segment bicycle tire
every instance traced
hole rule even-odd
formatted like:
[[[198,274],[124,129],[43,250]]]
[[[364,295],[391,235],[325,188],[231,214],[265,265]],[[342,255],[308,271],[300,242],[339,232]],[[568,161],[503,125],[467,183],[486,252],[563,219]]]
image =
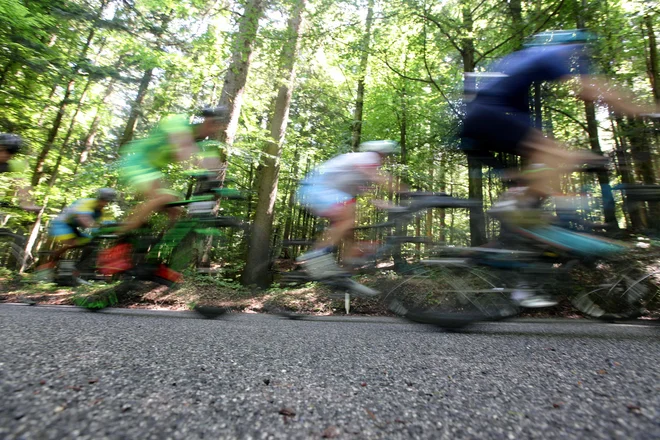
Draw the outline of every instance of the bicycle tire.
[[[19,272],[22,267],[24,271],[30,269],[34,262],[32,257],[26,254],[24,250],[25,240],[23,236],[16,234],[4,229],[0,229],[0,267],[4,267],[12,271]]]
[[[615,269],[616,264],[609,262],[597,262],[587,267],[583,267],[576,270],[578,274],[572,275],[579,280],[576,284],[580,290],[571,300],[573,304],[580,312],[589,317],[609,322],[628,319],[635,319],[647,313],[653,303],[660,300],[660,271],[648,272],[636,266],[627,266],[620,270]],[[586,284],[580,274],[584,275],[585,268],[589,276]]]
[[[519,308],[509,300],[509,294],[511,290],[496,272],[472,265],[461,259],[423,260],[409,269],[407,273],[390,276],[395,278],[395,282],[391,288],[380,287],[383,293],[383,300],[387,302],[389,309],[396,314],[414,322],[434,325],[443,329],[452,330],[463,328],[480,321],[491,321],[509,318],[518,314]]]

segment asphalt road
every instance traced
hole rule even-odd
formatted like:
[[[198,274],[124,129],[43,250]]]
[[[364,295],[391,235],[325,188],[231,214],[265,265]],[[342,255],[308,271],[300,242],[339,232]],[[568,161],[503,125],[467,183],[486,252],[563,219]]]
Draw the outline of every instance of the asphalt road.
[[[645,325],[607,325],[584,321],[523,321],[484,325],[468,333],[446,333],[427,327],[387,318],[332,318],[293,322],[268,315],[239,315],[216,321],[197,319],[190,313],[113,310],[97,314],[64,307],[34,307],[0,304],[0,439],[131,439],[306,438],[559,439],[660,439],[660,327]]]

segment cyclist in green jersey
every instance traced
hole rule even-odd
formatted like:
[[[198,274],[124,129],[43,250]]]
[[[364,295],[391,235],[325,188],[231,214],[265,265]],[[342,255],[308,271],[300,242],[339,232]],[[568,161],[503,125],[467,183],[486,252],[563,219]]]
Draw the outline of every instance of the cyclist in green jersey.
[[[198,124],[191,124],[185,115],[176,115],[165,117],[151,133],[148,137],[134,141],[127,145],[122,153],[120,179],[136,194],[145,199],[127,219],[118,232],[123,233],[133,230],[145,223],[151,213],[163,211],[167,203],[173,202],[179,199],[179,194],[169,189],[164,180],[162,171],[168,164],[192,161],[195,166],[205,169],[220,169],[220,162],[216,154],[208,154],[201,151],[197,143],[219,132],[228,122],[229,111],[226,107],[204,108],[199,115],[203,121]],[[167,207],[166,212],[173,222],[178,216],[181,210]]]

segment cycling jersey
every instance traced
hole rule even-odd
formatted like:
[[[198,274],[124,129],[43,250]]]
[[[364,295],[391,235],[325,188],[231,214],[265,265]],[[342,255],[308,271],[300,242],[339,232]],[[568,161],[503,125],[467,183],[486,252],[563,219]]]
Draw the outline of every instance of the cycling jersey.
[[[366,170],[379,168],[381,164],[381,158],[379,154],[374,152],[360,152],[341,155],[327,161],[307,176],[302,182],[297,194],[298,201],[317,215],[331,217],[338,207],[354,202],[357,195],[363,193],[371,182],[370,177]]]
[[[183,134],[193,135],[192,128],[186,117],[182,115],[172,115],[162,119],[155,129],[145,138],[133,141],[126,147],[126,155],[134,155],[146,163],[155,168],[162,168],[171,163],[176,162],[176,157],[175,155],[177,147],[170,142],[170,135]]]
[[[471,140],[463,146],[469,153],[479,156],[481,151],[496,151],[525,156],[530,154],[521,143],[533,127],[529,110],[529,90],[533,83],[540,81],[555,81],[574,73],[583,74],[588,72],[589,65],[584,55],[583,44],[533,47],[519,51],[507,56],[492,66],[492,70],[501,73],[501,76],[485,79],[479,86],[479,90],[475,98],[468,106],[462,130],[462,137]]]
[[[96,221],[104,220],[108,218],[100,204],[102,202],[95,198],[90,198],[88,199],[82,199],[78,200],[63,210],[60,214],[54,221],[64,223],[73,226],[80,226],[77,217],[81,215],[89,216]]]
[[[371,183],[369,176],[365,171],[369,169],[378,169],[382,164],[380,154],[373,152],[358,152],[356,153],[349,153],[340,155],[331,159],[324,163],[311,173],[303,180],[302,184],[311,185],[327,188],[332,188],[350,195],[354,197],[359,194],[365,191],[367,186]]]
[[[529,112],[529,89],[535,82],[546,81],[555,81],[572,74],[587,74],[589,69],[589,64],[581,44],[571,44],[569,45],[545,46],[532,47],[512,53],[491,66],[490,70],[497,72],[503,75],[485,81],[480,87],[474,102],[475,104],[490,105],[505,107],[513,111]]]
[[[136,192],[145,192],[149,190],[154,182],[163,178],[162,169],[169,164],[177,162],[176,155],[177,146],[171,143],[170,136],[180,134],[193,135],[192,127],[184,115],[173,115],[163,119],[148,137],[134,141],[127,145],[122,153],[120,175],[121,181]],[[166,193],[171,191],[163,189]]]

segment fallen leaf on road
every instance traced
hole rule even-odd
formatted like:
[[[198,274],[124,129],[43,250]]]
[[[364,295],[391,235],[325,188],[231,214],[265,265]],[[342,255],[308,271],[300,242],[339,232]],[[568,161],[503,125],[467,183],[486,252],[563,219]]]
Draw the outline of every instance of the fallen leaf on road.
[[[322,438],[333,438],[339,435],[339,431],[337,427],[333,425],[329,426],[324,430],[322,434]]]
[[[279,414],[289,417],[292,417],[296,415],[296,411],[290,408],[284,407],[279,410]]]
[[[370,410],[366,408],[365,409],[365,410],[371,419],[376,420],[376,417],[374,413]]]
[[[602,369],[600,370],[599,370],[596,372],[600,375],[604,375],[608,374],[606,370]]]

